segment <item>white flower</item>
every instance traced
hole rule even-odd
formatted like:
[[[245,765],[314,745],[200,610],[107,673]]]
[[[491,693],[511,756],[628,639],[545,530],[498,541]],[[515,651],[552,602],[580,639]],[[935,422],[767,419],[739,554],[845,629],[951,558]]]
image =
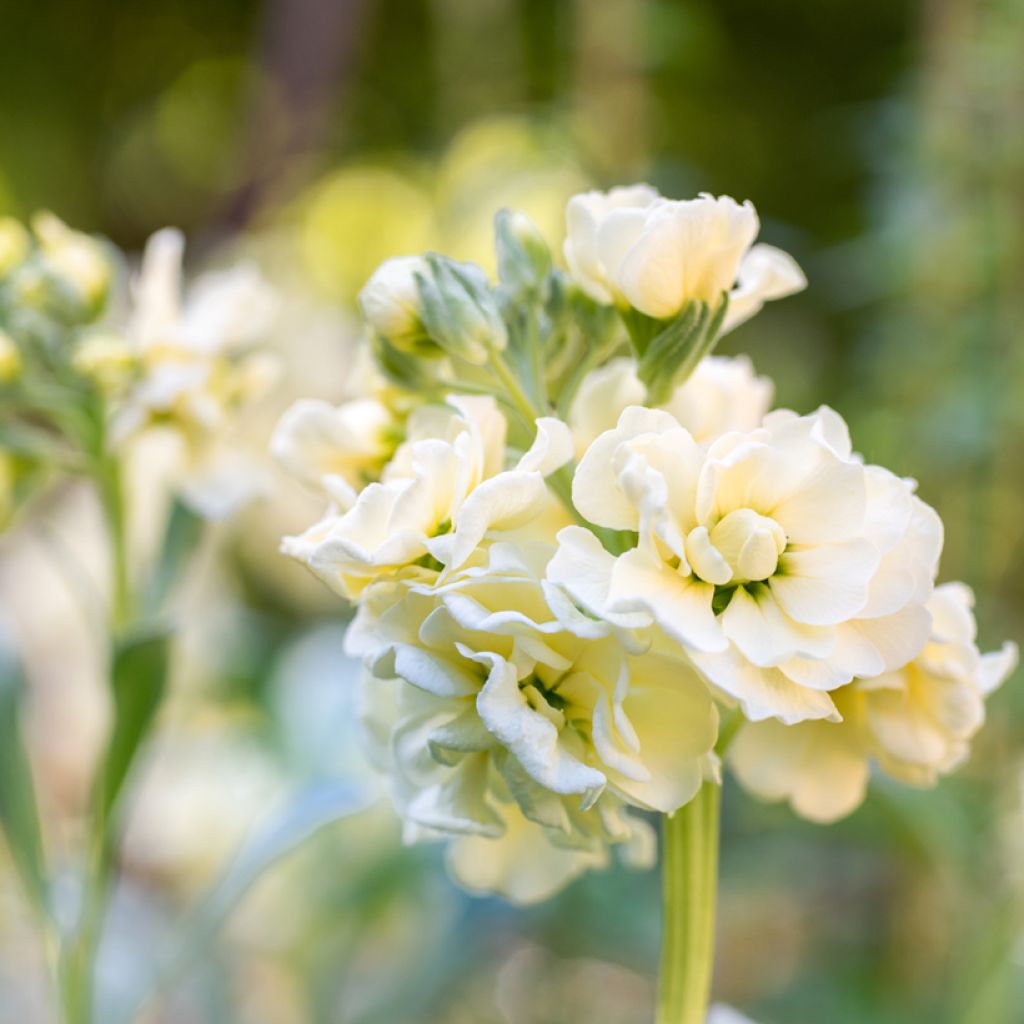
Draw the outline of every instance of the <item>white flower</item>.
[[[133,383],[116,404],[110,431],[113,445],[120,445],[149,426],[171,427],[184,441],[186,451],[179,490],[184,498],[203,516],[223,518],[265,489],[268,475],[249,458],[235,458],[225,436],[242,407],[266,392],[277,373],[277,362],[268,354],[248,348],[270,327],[278,300],[251,265],[202,275],[185,294],[182,279],[183,235],[174,229],[163,229],[149,238],[133,291],[133,303],[122,332],[126,351],[117,351],[110,336],[99,352],[87,348],[77,354],[81,369],[96,368],[96,357],[103,372],[131,357]]]
[[[564,243],[564,252],[569,269],[576,281],[585,292],[597,301],[606,304],[623,301],[622,295],[616,288],[613,278],[621,258],[617,248],[618,240],[614,230],[617,220],[611,214],[621,211],[626,218],[636,211],[645,210],[661,198],[656,190],[644,183],[632,186],[615,188],[606,193],[592,191],[575,195],[569,200],[566,210],[567,236]]]
[[[498,750],[515,762],[502,769],[511,787],[513,770],[528,798],[550,802],[551,794],[576,797],[588,806],[607,788],[634,806],[671,813],[691,799],[701,784],[705,757],[710,753],[717,735],[717,713],[704,682],[680,660],[647,650],[648,643],[580,614],[564,596],[541,579],[551,548],[496,543],[443,586],[408,585],[407,593],[384,587],[367,594],[350,634],[350,652],[365,656],[373,672],[384,677],[398,676],[434,697],[435,710],[451,719],[446,736],[431,741],[441,749],[484,752]],[[547,824],[569,825],[561,810],[551,809],[559,818]]]
[[[500,805],[505,829],[499,837],[468,835],[452,838],[447,851],[447,866],[452,877],[459,885],[477,895],[496,894],[518,905],[528,905],[549,899],[586,871],[606,868],[610,860],[607,848],[582,849],[554,844],[543,827],[527,819],[513,802]]]
[[[551,545],[494,543],[442,585],[378,584],[366,591],[348,640],[349,653],[362,656],[380,682],[369,681],[363,693],[368,722],[395,798],[412,840],[440,833],[480,837],[451,848],[452,868],[469,887],[510,891],[507,875],[515,876],[515,899],[540,898],[544,873],[553,872],[547,885],[555,887],[580,870],[606,862],[606,846],[647,840],[639,825],[623,813],[625,805],[670,813],[692,798],[704,780],[717,734],[717,713],[706,685],[684,662],[647,648],[647,640],[587,618],[542,578]],[[519,855],[542,839],[563,851]]]
[[[244,402],[267,389],[273,376],[273,367],[264,354],[237,352],[268,330],[277,305],[275,296],[250,266],[200,276],[185,297],[182,282],[183,235],[174,229],[163,229],[149,238],[134,290],[134,303],[125,335],[141,361],[140,378],[115,424],[115,432],[120,438],[156,419],[173,421],[186,431],[211,432],[222,428],[231,413]]]
[[[282,416],[271,438],[270,451],[288,472],[305,485],[328,496],[344,512],[354,504],[359,490],[379,472],[394,446],[390,436],[396,428],[395,417],[385,403],[373,398],[351,400],[336,407],[322,400],[304,399],[297,402]]]
[[[572,197],[567,205],[565,255],[571,274],[582,289],[598,302],[633,308],[657,320],[675,317],[691,299],[717,307],[724,293],[729,293],[730,307],[723,330],[729,330],[758,311],[766,300],[783,297],[802,289],[807,283],[797,264],[787,254],[765,244],[751,247],[760,225],[753,205],[703,193],[697,199],[677,201],[662,198],[649,186],[640,185],[603,192],[589,192]]]
[[[803,418],[784,411],[770,414],[758,431],[728,433],[703,447],[666,411],[629,407],[615,429],[598,436],[579,463],[573,485],[573,502],[586,519],[605,528],[639,532],[637,546],[616,558],[606,552],[593,534],[579,526],[564,529],[548,574],[592,613],[621,624],[644,615],[685,647],[698,667],[720,690],[739,701],[749,719],[774,716],[785,722],[838,716],[828,692],[860,676],[875,676],[905,663],[923,645],[928,629],[927,601],[941,544],[941,525],[933,511],[913,495],[912,484],[852,456],[844,422],[828,408]]]
[[[538,418],[535,442],[512,469],[505,470],[507,424],[492,398],[458,397],[450,399],[452,412],[429,407],[411,418],[410,437],[383,471],[381,481],[369,484],[344,514],[331,514],[300,536],[285,539],[282,550],[304,562],[334,590],[353,599],[371,582],[402,574],[424,579],[437,578],[437,568],[457,569],[491,530],[513,530],[547,513],[555,503],[543,479],[571,459],[572,451],[568,428],[555,418]]]
[[[416,275],[423,275],[429,271],[424,259],[417,256],[393,258],[386,261],[375,271],[360,293],[358,301],[365,320],[377,333],[390,340],[399,342],[423,334],[423,328],[420,318],[420,304]]]
[[[752,317],[762,308],[765,302],[786,297],[803,290],[807,285],[806,277],[793,258],[782,250],[766,244],[756,244],[748,251],[739,265],[736,286],[729,294],[729,304],[721,332],[725,334]]]
[[[984,721],[984,699],[1006,679],[1017,663],[1017,647],[1009,642],[996,652],[981,655],[976,645],[972,595],[968,587],[956,583],[938,586],[928,604],[932,622],[930,638],[921,652],[907,665],[869,680],[859,680],[832,695],[843,715],[842,723],[808,722],[786,727],[774,721],[745,725],[730,750],[730,762],[741,783],[752,793],[766,800],[787,799],[795,812],[813,821],[832,822],[853,811],[864,800],[872,758],[889,775],[912,785],[931,786],[967,759],[970,742]]]
[[[608,866],[612,846],[621,850],[632,865],[649,868],[655,860],[656,839],[646,822],[629,814],[621,801],[605,793],[585,812],[567,798],[550,795],[528,804],[528,814],[519,807],[529,794],[506,761],[499,772],[500,758],[471,750],[443,750],[435,741],[451,743],[460,725],[440,702],[403,680],[366,677],[360,691],[367,751],[375,768],[383,774],[393,803],[403,820],[403,839],[407,844],[448,841],[448,867],[455,881],[476,893],[493,892],[522,905],[547,899],[584,871]],[[519,793],[514,797],[504,774],[512,774]],[[462,746],[474,746],[471,736]]]
[[[38,239],[43,262],[50,271],[70,284],[84,302],[90,305],[98,304],[108,292],[112,276],[112,267],[101,244],[89,235],[71,229],[52,213],[45,212],[35,216],[31,224]]]
[[[732,357],[709,356],[701,361],[687,380],[679,386],[663,407],[699,442],[710,441],[729,431],[749,431],[757,428],[770,408],[774,390],[772,382],[766,377],[756,376],[750,361],[746,356]],[[628,406],[643,404],[646,390],[636,374],[634,360],[620,357],[587,375],[581,384],[568,416],[577,455],[581,456],[598,435],[615,427],[620,415]]]

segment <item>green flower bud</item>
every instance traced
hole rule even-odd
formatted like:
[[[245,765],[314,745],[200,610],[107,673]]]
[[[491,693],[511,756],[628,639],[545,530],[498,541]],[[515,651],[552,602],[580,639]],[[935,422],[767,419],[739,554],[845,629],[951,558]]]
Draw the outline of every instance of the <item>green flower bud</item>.
[[[431,339],[447,353],[477,365],[484,365],[494,351],[503,351],[507,344],[507,330],[484,270],[472,264],[462,263],[434,254],[427,254],[427,271],[416,275],[422,320]]]
[[[516,295],[539,292],[551,270],[552,264],[551,254],[546,242],[531,219],[525,213],[502,210],[495,217],[495,240],[499,277],[502,283]]]

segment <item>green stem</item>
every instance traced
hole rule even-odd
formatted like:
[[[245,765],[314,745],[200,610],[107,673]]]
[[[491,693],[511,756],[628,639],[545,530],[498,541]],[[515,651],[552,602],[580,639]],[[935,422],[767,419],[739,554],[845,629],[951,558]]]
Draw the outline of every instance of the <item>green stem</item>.
[[[104,459],[100,468],[100,489],[107,521],[111,547],[112,592],[111,609],[111,621],[114,634],[119,632],[131,617],[131,591],[127,541],[126,515],[120,461],[113,455]]]
[[[532,427],[537,418],[548,414],[546,410],[539,410],[521,385],[506,361],[502,353],[492,348],[490,367],[508,395],[515,409],[523,418],[527,427]]]
[[[706,782],[692,801],[674,814],[663,818],[663,936],[656,1024],[705,1024],[709,1002],[714,954],[716,896],[717,892],[720,786]]]
[[[92,816],[83,882],[82,904],[74,930],[64,940],[59,958],[61,1001],[66,1024],[91,1024],[93,1016],[95,965],[108,903],[113,871],[113,855],[106,816],[96,808]],[[111,671],[113,667],[113,644],[130,621],[133,611],[124,496],[120,463],[116,456],[108,455],[101,459],[98,469],[98,481],[109,533],[111,556],[112,591],[110,613]]]

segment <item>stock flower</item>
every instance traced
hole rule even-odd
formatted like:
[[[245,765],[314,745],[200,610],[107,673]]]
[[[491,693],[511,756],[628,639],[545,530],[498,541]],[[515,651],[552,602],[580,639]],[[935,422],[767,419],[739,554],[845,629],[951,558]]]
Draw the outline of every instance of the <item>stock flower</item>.
[[[569,200],[566,210],[567,236],[564,243],[564,252],[569,269],[579,286],[596,301],[606,304],[626,302],[616,284],[615,273],[621,260],[621,253],[616,250],[617,239],[614,229],[620,218],[629,218],[653,205],[660,197],[656,190],[644,183],[632,186],[614,188],[607,192],[592,191],[575,195]]]
[[[32,219],[32,228],[38,240],[43,263],[57,277],[69,283],[86,305],[95,306],[104,299],[113,277],[111,264],[102,246],[94,238],[70,228],[52,213],[40,213]]]
[[[349,652],[365,657],[373,672],[384,677],[397,676],[433,697],[434,709],[447,715],[448,732],[431,740],[441,750],[484,753],[500,750],[506,782],[525,797],[522,809],[529,815],[531,802],[551,806],[549,824],[567,828],[566,816],[550,795],[575,796],[587,806],[607,788],[635,806],[670,813],[688,801],[698,789],[717,734],[717,714],[704,681],[677,659],[648,649],[649,641],[580,614],[557,590],[541,580],[551,547],[496,543],[443,585],[408,585],[406,594],[383,588],[367,595],[350,633]]]
[[[453,570],[462,565],[490,531],[516,528],[548,512],[554,503],[543,479],[572,458],[571,439],[567,427],[556,418],[538,418],[535,442],[512,469],[505,469],[507,423],[492,398],[463,396],[450,398],[450,410],[427,405],[410,417],[409,436],[382,472],[381,480],[365,486],[347,512],[330,514],[300,536],[285,539],[282,550],[301,561],[341,595],[354,599],[372,582],[401,575],[433,579],[441,567]]]
[[[182,278],[183,235],[174,229],[165,229],[150,237],[133,290],[131,307],[121,334],[136,364],[132,385],[116,404],[110,430],[113,443],[118,446],[143,429],[155,425],[172,427],[184,441],[187,455],[180,491],[201,514],[218,518],[231,513],[263,487],[263,474],[252,474],[252,459],[236,458],[224,439],[238,412],[249,402],[266,392],[277,373],[276,360],[251,346],[269,330],[277,307],[277,298],[251,265],[200,275],[185,293]]]
[[[795,812],[813,821],[831,822],[853,811],[865,797],[871,759],[888,775],[912,785],[931,786],[967,759],[970,742],[984,722],[984,699],[1006,679],[1017,663],[1017,646],[1008,642],[998,651],[981,655],[977,647],[972,592],[964,584],[952,583],[937,587],[927,605],[931,618],[930,636],[922,651],[906,665],[871,679],[857,681],[833,694],[844,719],[840,723],[806,722],[788,727],[772,721],[745,725],[730,749],[730,765],[745,788],[765,800],[787,799]]]
[[[289,473],[306,486],[327,496],[344,513],[355,503],[358,491],[377,475],[394,448],[395,416],[385,403],[375,398],[363,398],[346,402],[336,407],[322,400],[304,399],[297,402],[286,412],[275,429],[271,439],[271,453]]]
[[[768,245],[752,246],[760,225],[753,205],[703,193],[695,200],[664,200],[651,186],[639,185],[605,192],[588,192],[573,197],[568,203],[565,254],[570,271],[581,288],[598,302],[633,308],[657,320],[675,317],[691,299],[715,306],[727,292],[731,307],[722,330],[728,330],[756,313],[767,300],[784,297],[804,288],[807,280],[790,256]]]
[[[403,821],[403,839],[406,844],[446,841],[449,872],[460,885],[476,893],[494,892],[523,905],[547,899],[584,871],[608,866],[612,847],[619,849],[630,863],[647,868],[653,863],[656,843],[650,827],[609,794],[602,795],[594,806],[584,812],[567,800],[549,796],[548,808],[557,808],[571,824],[567,828],[547,826],[536,808],[524,813],[497,766],[499,760],[484,754],[443,752],[430,741],[435,732],[442,740],[451,732],[443,708],[417,688],[399,679],[378,679],[365,676],[361,692],[365,746],[375,768],[383,775],[392,802]]]
[[[721,330],[722,335],[727,333],[759,312],[765,302],[787,297],[806,288],[807,282],[803,272],[791,256],[778,248],[765,244],[758,244],[751,247],[742,260],[738,268],[736,285],[729,295],[729,304]]]
[[[710,441],[729,431],[749,431],[758,427],[771,406],[774,388],[770,379],[755,375],[751,362],[746,356],[732,357],[709,356],[702,359],[691,376],[678,387],[663,407],[699,442]],[[582,455],[598,435],[615,427],[621,413],[629,406],[643,404],[646,389],[636,374],[635,362],[628,358],[618,358],[592,372],[583,380],[569,413],[568,419],[578,457]]]
[[[379,334],[402,347],[404,343],[422,337],[424,330],[420,315],[420,304],[416,276],[426,274],[428,267],[422,256],[393,258],[386,261],[375,271],[359,295],[359,305],[366,322]]]
[[[616,558],[605,551],[593,533],[578,526],[564,529],[548,575],[592,613],[619,623],[643,614],[685,647],[697,667],[724,693],[739,701],[748,719],[776,717],[785,722],[838,717],[829,692],[859,676],[877,676],[906,662],[926,641],[929,619],[923,605],[930,593],[942,537],[938,516],[913,494],[913,485],[853,456],[844,422],[829,408],[803,418],[782,410],[768,415],[758,431],[728,433],[703,447],[667,412],[633,406],[623,411],[616,428],[597,437],[579,463],[573,483],[573,502],[582,515],[600,527],[638,532],[638,545]]]
[[[503,839],[505,851],[513,851],[541,826],[554,845],[603,855],[606,844],[632,841],[635,829],[622,815],[623,805],[671,813],[694,796],[708,770],[717,733],[717,713],[706,685],[683,661],[649,649],[649,641],[580,614],[561,592],[542,581],[550,545],[496,542],[442,585],[378,584],[366,592],[348,638],[349,653],[360,656],[391,693],[378,693],[371,680],[363,696],[378,718],[383,704],[401,702],[400,726],[390,726],[391,769],[402,814],[411,828]],[[561,860],[566,871],[587,866],[565,856]]]

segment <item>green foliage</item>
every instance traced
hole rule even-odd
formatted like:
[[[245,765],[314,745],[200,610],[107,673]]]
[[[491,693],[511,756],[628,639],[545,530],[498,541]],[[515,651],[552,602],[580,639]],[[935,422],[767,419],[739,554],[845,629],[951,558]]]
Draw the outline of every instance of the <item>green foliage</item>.
[[[111,675],[111,690],[114,702],[114,721],[103,764],[97,778],[96,811],[101,821],[108,820],[144,739],[152,726],[154,716],[161,703],[168,679],[170,634],[163,628],[124,639],[114,651]]]
[[[24,682],[13,656],[0,637],[0,822],[12,856],[28,896],[38,911],[48,912],[48,896],[44,857],[32,775],[21,724],[24,696]]]

